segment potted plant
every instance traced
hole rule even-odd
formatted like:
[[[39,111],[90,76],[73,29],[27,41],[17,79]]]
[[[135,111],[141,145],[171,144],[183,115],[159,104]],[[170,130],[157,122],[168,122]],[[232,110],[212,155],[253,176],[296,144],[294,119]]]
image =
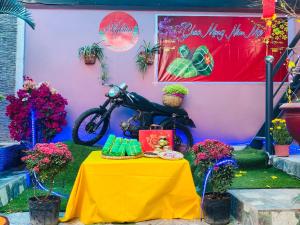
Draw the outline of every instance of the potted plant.
[[[103,48],[99,46],[99,43],[93,43],[92,45],[88,45],[80,47],[78,51],[78,53],[79,57],[84,59],[85,64],[89,65],[94,64],[95,64],[97,58],[99,60],[102,72],[100,76],[100,78],[103,82],[103,83],[109,78],[108,74],[108,70],[107,65],[104,61],[105,61],[104,58]]]
[[[29,198],[29,206],[30,220],[32,225],[57,225],[60,208],[60,197],[52,195],[53,186],[55,177],[63,170],[67,167],[67,165],[73,160],[72,155],[68,148],[66,144],[60,143],[52,143],[36,144],[32,151],[28,151],[26,156],[22,157],[22,161],[24,161],[28,170],[33,174],[34,172],[42,182],[48,182],[50,186],[49,191],[45,195],[41,196],[36,196]]]
[[[98,59],[100,63],[102,61],[104,56],[103,52],[103,48],[98,45],[100,44],[96,43],[91,44],[93,45],[88,45],[80,47],[78,51],[78,53],[79,57],[84,59],[86,65],[87,64],[95,64],[97,58]]]
[[[140,46],[141,51],[139,51],[139,52],[136,59],[136,63],[140,72],[144,73],[147,71],[148,67],[154,63],[154,58],[155,54],[159,53],[161,46],[158,44],[156,44],[152,46],[150,42],[143,41],[143,45]]]
[[[289,156],[289,146],[292,142],[293,140],[288,131],[285,119],[275,118],[277,119],[272,120],[272,127],[270,128],[270,132],[273,138],[274,143],[275,155],[282,157],[286,157]]]
[[[186,96],[189,92],[187,88],[182,85],[178,84],[171,84],[173,85],[168,85],[164,87],[162,91],[164,92],[163,97],[163,104],[167,106],[176,107],[180,107],[183,101],[185,94]]]
[[[212,173],[208,181],[211,192],[205,194],[202,207],[203,212],[205,221],[209,224],[228,224],[230,220],[230,212],[231,204],[230,195],[227,191],[231,185],[234,177],[234,166],[230,164],[226,165],[220,167],[214,166],[217,161],[223,159],[232,158],[233,148],[230,146],[216,140],[205,140],[204,142],[200,142],[194,145],[191,152],[194,157],[192,161],[192,167],[194,171],[194,177],[197,182],[195,182],[198,190],[202,189],[202,181],[205,175],[209,168],[213,168]]]

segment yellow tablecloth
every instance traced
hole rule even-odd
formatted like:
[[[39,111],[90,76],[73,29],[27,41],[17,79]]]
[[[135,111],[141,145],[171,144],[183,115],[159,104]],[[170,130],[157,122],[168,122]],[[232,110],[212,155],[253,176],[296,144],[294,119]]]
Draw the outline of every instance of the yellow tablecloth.
[[[82,164],[79,171],[69,199],[65,215],[61,220],[63,222],[68,221],[74,218],[79,218],[82,223],[87,224],[105,222],[134,222],[155,219],[170,219],[174,218],[191,219],[200,218],[200,199],[196,192],[192,178],[189,163],[185,160],[176,160],[172,161],[155,158],[143,158],[127,160],[115,160],[101,159],[101,151],[93,151]]]

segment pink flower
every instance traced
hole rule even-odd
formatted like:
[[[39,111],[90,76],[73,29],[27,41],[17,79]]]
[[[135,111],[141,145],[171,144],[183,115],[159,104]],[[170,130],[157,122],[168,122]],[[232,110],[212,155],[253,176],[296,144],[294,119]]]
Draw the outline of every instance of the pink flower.
[[[202,152],[197,154],[197,159],[200,160],[204,160],[208,158],[207,154]]]
[[[43,163],[48,164],[50,161],[51,160],[47,157],[46,157],[40,161]]]
[[[38,166],[35,166],[33,169],[34,172],[39,173],[40,170]]]

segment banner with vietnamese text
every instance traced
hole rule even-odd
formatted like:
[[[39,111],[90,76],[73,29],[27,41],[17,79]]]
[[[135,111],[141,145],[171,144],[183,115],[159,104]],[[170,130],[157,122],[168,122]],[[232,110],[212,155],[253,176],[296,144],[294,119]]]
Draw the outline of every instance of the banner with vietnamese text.
[[[259,17],[228,17],[206,16],[157,15],[157,37],[158,43],[162,46],[162,50],[158,56],[157,67],[157,78],[159,82],[261,82],[265,81],[265,57],[267,53],[275,56],[275,63],[287,46],[287,25],[278,25],[272,29],[275,33],[267,49],[264,40],[265,32],[264,21]],[[276,81],[281,81],[287,72],[286,68],[283,66],[275,78]],[[280,28],[281,35],[276,35],[276,29],[278,34]],[[287,20],[282,20],[285,24]]]

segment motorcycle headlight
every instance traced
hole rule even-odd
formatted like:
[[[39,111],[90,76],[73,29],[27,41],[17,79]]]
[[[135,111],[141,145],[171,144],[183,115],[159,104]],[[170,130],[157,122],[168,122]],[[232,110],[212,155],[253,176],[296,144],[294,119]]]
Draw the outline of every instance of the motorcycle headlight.
[[[120,91],[117,87],[113,87],[109,90],[108,95],[109,97],[113,98],[117,96],[118,96],[118,95]]]

